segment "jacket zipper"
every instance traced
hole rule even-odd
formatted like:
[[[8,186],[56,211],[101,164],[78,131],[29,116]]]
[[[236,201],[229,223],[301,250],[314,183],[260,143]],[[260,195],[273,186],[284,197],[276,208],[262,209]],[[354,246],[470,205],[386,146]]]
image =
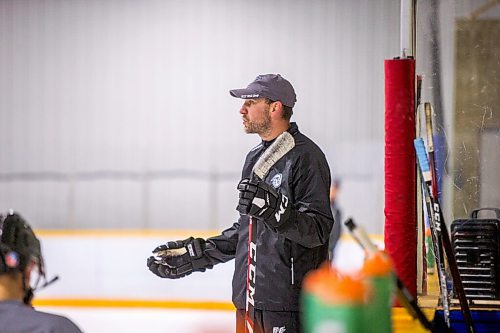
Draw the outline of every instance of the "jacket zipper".
[[[295,258],[291,257],[291,284],[294,285],[294,259]]]

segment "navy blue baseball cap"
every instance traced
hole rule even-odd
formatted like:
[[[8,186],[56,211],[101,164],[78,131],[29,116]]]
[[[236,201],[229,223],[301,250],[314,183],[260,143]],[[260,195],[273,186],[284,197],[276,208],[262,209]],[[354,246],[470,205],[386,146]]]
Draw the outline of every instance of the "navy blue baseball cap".
[[[259,76],[245,88],[241,89],[234,89],[229,91],[232,96],[235,97],[245,99],[251,99],[264,97],[274,101],[280,101],[286,106],[293,108],[294,105],[297,100],[293,86],[279,74],[265,74]]]

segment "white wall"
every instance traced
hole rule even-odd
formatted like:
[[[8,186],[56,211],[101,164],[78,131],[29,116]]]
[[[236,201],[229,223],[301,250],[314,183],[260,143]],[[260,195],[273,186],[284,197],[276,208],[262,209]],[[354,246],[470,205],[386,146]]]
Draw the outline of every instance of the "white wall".
[[[243,134],[238,109],[241,101],[230,97],[227,90],[246,86],[258,73],[279,72],[293,82],[298,95],[294,118],[303,132],[316,141],[327,154],[333,174],[344,179],[339,201],[345,216],[351,215],[370,232],[382,233],[383,227],[383,171],[384,105],[383,60],[399,54],[399,0],[318,1],[251,1],[209,0],[187,1],[119,0],[29,1],[0,1],[0,149],[0,207],[18,209],[36,228],[220,228],[230,225],[236,217],[236,185],[245,153],[258,142],[258,137]]]

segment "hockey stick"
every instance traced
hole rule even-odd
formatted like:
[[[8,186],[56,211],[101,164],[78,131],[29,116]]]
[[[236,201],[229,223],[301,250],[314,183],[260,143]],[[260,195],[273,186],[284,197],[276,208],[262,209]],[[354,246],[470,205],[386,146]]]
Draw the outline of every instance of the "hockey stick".
[[[425,199],[426,207],[433,246],[434,255],[437,269],[441,303],[443,309],[445,324],[450,328],[450,300],[447,285],[446,272],[442,240],[440,226],[432,217],[432,203],[429,196],[424,195]],[[414,143],[417,154],[417,159],[419,159],[419,166],[421,178],[424,182],[423,186],[425,191],[428,182],[430,184],[432,179],[427,163],[427,171],[422,171],[422,165],[424,161],[420,161],[417,146],[423,145],[425,161],[427,161],[427,158],[425,152],[425,147],[422,139],[416,139]]]
[[[426,226],[425,219],[423,215],[423,212],[420,208],[417,212],[417,219],[418,223],[417,230],[417,244],[422,245],[417,248],[417,291],[421,291],[423,295],[427,294],[427,276],[428,272],[427,251],[428,244],[426,242]],[[417,75],[416,80],[416,104],[415,109],[416,131],[416,137],[421,137],[421,122],[419,112],[421,102],[423,75]],[[417,191],[417,205],[422,205],[422,195],[421,191]],[[419,173],[417,173],[417,178],[416,180],[417,188],[421,188],[422,181]]]
[[[405,307],[412,317],[418,319],[421,324],[429,331],[434,332],[434,328],[432,324],[423,313],[416,300],[411,294],[396,273],[394,272],[395,280],[396,278],[397,293],[397,297],[400,303]],[[362,227],[356,225],[352,218],[348,218],[344,223],[354,238],[362,248],[370,254],[373,254],[379,251],[377,247],[370,239]]]
[[[429,203],[428,212],[430,216],[431,226],[434,226],[435,237],[441,242],[444,250],[453,281],[453,286],[457,294],[467,331],[473,333],[474,331],[473,323],[468,302],[465,293],[452,247],[450,239],[444,219],[438,197],[432,197],[432,183],[428,160],[423,139],[419,138],[414,140],[415,149],[421,173],[425,183],[424,190],[426,199]],[[447,289],[443,291],[447,293]]]
[[[431,201],[431,196],[424,194],[431,233],[436,264],[440,289],[441,303],[443,307],[444,319],[447,326],[450,327],[450,300],[447,285],[445,263],[443,251],[443,242],[441,234],[441,226],[433,217],[433,205]],[[420,138],[414,141],[421,177],[424,182],[424,192],[427,193],[428,185],[431,185],[431,176],[427,160],[427,156],[425,152],[425,147],[422,139]],[[420,154],[423,154],[422,160],[420,160]],[[418,152],[423,149],[423,153]]]
[[[256,291],[255,286],[256,271],[257,267],[256,254],[257,249],[255,240],[254,239],[257,235],[257,224],[253,222],[253,218],[249,217],[248,255],[247,270],[247,293],[246,298],[245,329],[246,332],[253,333],[255,316],[254,307],[254,296]],[[253,168],[251,176],[251,180],[256,178],[263,181],[272,166],[295,146],[295,142],[293,137],[290,133],[285,131],[276,138],[275,140],[258,159]]]
[[[438,183],[436,169],[434,152],[433,137],[432,113],[431,104],[427,102],[424,105],[426,123],[427,143],[429,159],[429,163],[431,174],[432,194],[434,198],[438,198]]]

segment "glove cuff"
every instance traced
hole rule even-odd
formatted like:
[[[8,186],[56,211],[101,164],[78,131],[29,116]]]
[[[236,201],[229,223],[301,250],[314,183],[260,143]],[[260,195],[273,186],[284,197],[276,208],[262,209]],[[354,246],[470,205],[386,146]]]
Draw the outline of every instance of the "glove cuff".
[[[206,247],[206,243],[205,239],[201,238],[190,238],[188,242],[187,242],[185,246],[188,253],[191,259],[194,260],[202,257],[204,253],[204,251]]]
[[[197,238],[186,244],[186,248],[190,256],[191,260],[192,271],[203,271],[207,268],[212,268],[206,266],[210,266],[210,261],[205,255],[205,250],[207,246],[206,240],[201,238]]]

